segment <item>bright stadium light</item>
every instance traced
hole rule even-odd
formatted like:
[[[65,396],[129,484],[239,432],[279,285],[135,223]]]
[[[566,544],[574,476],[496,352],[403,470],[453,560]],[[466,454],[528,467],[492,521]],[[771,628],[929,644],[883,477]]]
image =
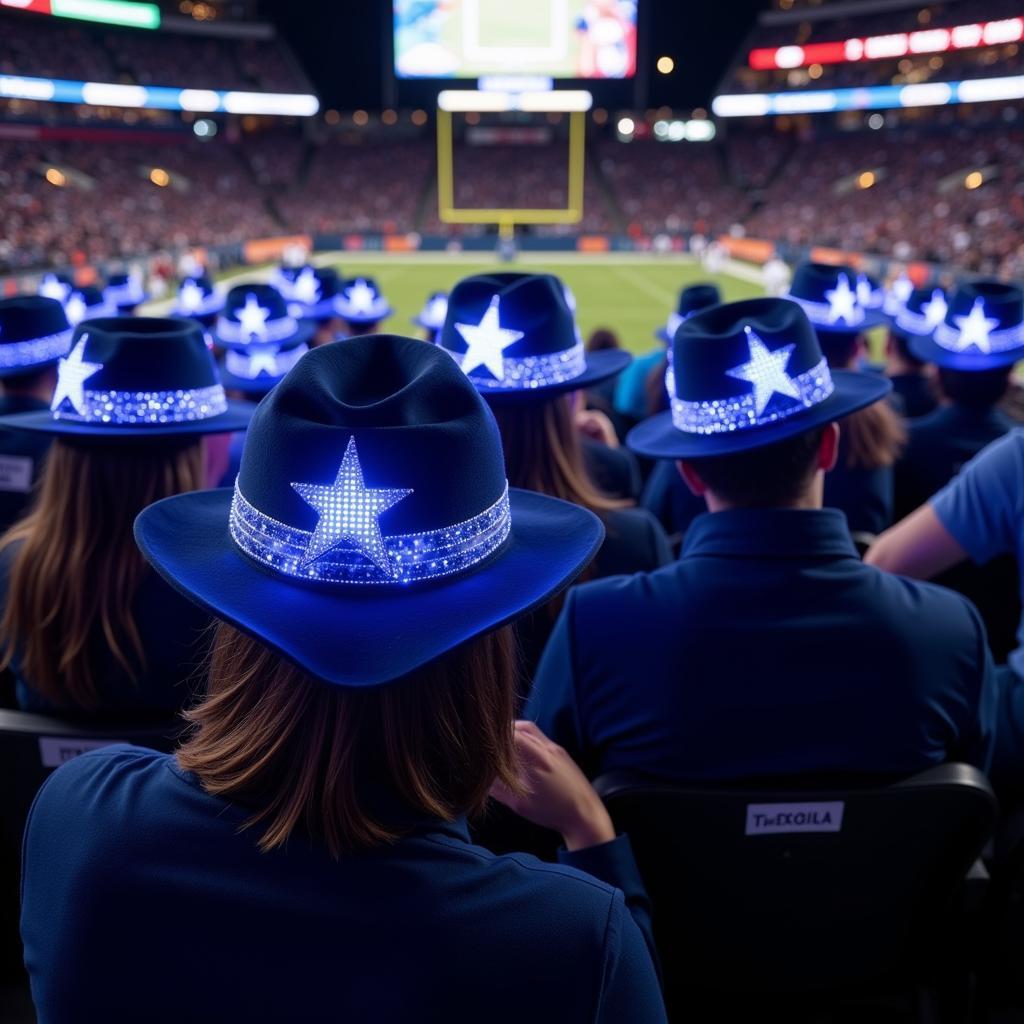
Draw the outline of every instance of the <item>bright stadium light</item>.
[[[668,75],[672,73],[675,67],[675,63],[672,57],[665,55],[658,58],[656,65],[657,71],[663,75]]]
[[[635,128],[635,124],[632,118],[628,117],[621,117],[617,123],[617,130],[619,134],[625,137],[630,137],[633,135]]]
[[[51,12],[55,16],[144,29],[157,29],[160,25],[160,12],[158,7],[151,3],[129,2],[125,0],[50,0]]]
[[[66,176],[58,169],[54,167],[49,167],[45,174],[45,178],[48,183],[56,187],[64,187],[66,184]]]
[[[964,187],[968,190],[974,190],[980,187],[984,182],[984,175],[979,171],[973,171],[966,175],[964,182]]]
[[[220,105],[220,97],[216,91],[204,89],[182,89],[179,95],[179,101],[183,110],[197,112],[213,112],[218,110]]]
[[[51,100],[55,93],[55,83],[48,79],[28,78],[16,76],[0,76],[0,96],[12,98],[46,101]]]
[[[146,106],[148,96],[147,91],[144,87],[109,83],[87,82],[82,85],[82,99],[86,104],[98,106],[111,106],[140,108]]]
[[[224,110],[230,113],[245,114],[296,116],[314,116],[319,109],[319,102],[315,96],[304,94],[287,94],[231,91],[224,94],[222,101]]]

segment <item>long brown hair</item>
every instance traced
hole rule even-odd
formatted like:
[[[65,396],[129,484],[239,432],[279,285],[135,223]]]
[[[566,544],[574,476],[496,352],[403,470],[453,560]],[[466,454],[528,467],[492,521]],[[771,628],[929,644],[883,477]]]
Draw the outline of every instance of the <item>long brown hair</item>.
[[[898,416],[887,401],[882,400],[843,419],[840,425],[846,448],[846,465],[851,468],[874,469],[891,466],[896,462],[907,440],[906,430]]]
[[[196,773],[205,791],[234,801],[254,811],[244,827],[261,827],[259,846],[264,851],[282,847],[295,832],[322,841],[333,856],[394,841],[408,828],[398,824],[407,810],[448,821],[481,808],[495,779],[519,792],[512,725],[515,675],[514,640],[508,627],[472,641],[394,683],[380,688],[336,688],[316,681],[253,638],[221,622],[217,629],[211,657],[207,697],[186,714],[194,731],[176,754],[181,768]]]
[[[562,395],[536,403],[494,404],[493,409],[501,434],[505,456],[507,477],[510,486],[534,491],[575,503],[598,514],[631,505],[629,501],[614,499],[604,494],[592,481],[585,466],[580,438],[573,419],[570,395]]]
[[[131,535],[134,519],[143,508],[161,498],[204,487],[204,451],[200,439],[183,441],[89,446],[55,440],[48,454],[33,510],[0,538],[0,551],[16,544],[0,626],[0,665],[7,668],[16,660],[26,681],[54,706],[95,710],[98,704],[97,653],[107,648],[132,680],[145,670],[145,656],[132,611],[133,600],[147,569]]]

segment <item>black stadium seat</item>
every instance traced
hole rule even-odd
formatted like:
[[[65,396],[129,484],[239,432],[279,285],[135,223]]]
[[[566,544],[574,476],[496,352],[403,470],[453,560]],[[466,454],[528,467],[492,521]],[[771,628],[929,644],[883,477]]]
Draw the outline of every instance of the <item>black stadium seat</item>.
[[[993,830],[998,808],[992,789],[982,772],[963,764],[945,764],[895,783],[830,788],[748,785],[725,787],[673,786],[628,773],[608,773],[594,783],[619,830],[629,832],[655,911],[655,930],[669,1005],[681,1020],[702,1000],[746,1000],[761,1008],[812,1005],[825,996],[924,991],[934,972],[951,962],[967,977],[948,924],[964,881]]]

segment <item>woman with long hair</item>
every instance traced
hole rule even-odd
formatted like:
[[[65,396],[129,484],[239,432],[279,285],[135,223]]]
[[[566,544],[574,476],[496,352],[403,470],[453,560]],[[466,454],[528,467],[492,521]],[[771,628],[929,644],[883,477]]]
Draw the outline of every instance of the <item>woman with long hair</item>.
[[[204,631],[210,620],[176,594],[148,568],[131,539],[132,522],[141,510],[156,500],[206,486],[211,458],[202,437],[244,428],[250,413],[227,403],[199,325],[185,320],[125,318],[85,321],[75,333],[70,353],[61,363],[52,409],[3,417],[4,427],[47,433],[54,438],[31,511],[0,538],[0,656],[16,677],[18,703],[25,709],[76,713],[115,712],[133,709],[174,711],[190,699],[189,682],[203,655]]]
[[[172,497],[145,509],[135,525],[139,545],[164,578],[218,620],[204,701],[187,714],[192,731],[175,756],[120,745],[82,755],[55,772],[36,799],[26,832],[22,930],[35,1003],[43,1020],[477,1021],[662,1022],[665,1017],[652,960],[646,901],[625,836],[616,837],[606,811],[577,766],[530,723],[513,723],[514,649],[507,623],[563,590],[592,556],[603,532],[597,517],[573,504],[508,488],[498,432],[486,406],[448,355],[417,340],[374,336],[316,349],[299,363],[256,410],[235,488]],[[470,844],[465,821],[491,794],[564,838],[560,865],[493,853]]]

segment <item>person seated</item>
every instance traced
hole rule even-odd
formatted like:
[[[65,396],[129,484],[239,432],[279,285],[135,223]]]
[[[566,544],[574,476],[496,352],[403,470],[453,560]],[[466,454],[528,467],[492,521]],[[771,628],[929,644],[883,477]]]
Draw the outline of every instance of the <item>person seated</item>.
[[[650,457],[678,460],[680,473],[709,509],[689,528],[679,560],[655,572],[585,583],[570,592],[536,674],[525,716],[569,751],[589,776],[626,768],[675,782],[794,776],[902,777],[952,758],[988,767],[994,716],[993,670],[979,613],[963,598],[941,588],[897,579],[861,563],[840,510],[823,508],[824,477],[838,459],[840,422],[888,396],[891,386],[884,376],[830,369],[806,314],[791,301],[763,298],[714,307],[687,320],[675,338],[676,394],[671,411],[640,424],[628,437],[631,448]]]
[[[72,331],[60,302],[56,299],[37,296],[20,296],[0,301],[0,416],[48,410],[56,383],[56,364],[69,350]],[[50,446],[49,436],[0,427],[0,531],[6,530],[25,514]]]
[[[929,363],[917,357],[911,349],[910,341],[914,332],[928,325],[935,326],[933,320],[937,315],[939,322],[945,314],[946,298],[941,289],[935,288],[916,289],[912,287],[900,300],[892,299],[885,353],[885,372],[893,384],[895,405],[902,416],[908,419],[916,419],[934,411],[937,405],[933,383],[928,372]]]
[[[377,333],[381,325],[391,314],[392,310],[387,300],[380,291],[375,280],[371,278],[359,277],[344,281],[338,294],[335,299],[335,308],[341,321],[341,337],[350,337]]]
[[[450,294],[448,316],[438,344],[460,366],[493,409],[501,434],[510,485],[570,501],[600,516],[608,532],[587,575],[594,577],[652,569],[666,563],[672,556],[663,532],[651,515],[624,499],[613,499],[600,491],[588,471],[575,418],[578,402],[572,395],[622,371],[632,358],[620,349],[586,354],[558,279],[548,274],[500,273],[470,276],[457,283]],[[532,670],[554,619],[546,608],[520,627],[526,669]]]
[[[950,298],[945,315],[928,333],[926,320],[909,340],[912,352],[938,366],[938,386],[943,399],[941,406],[928,415],[910,424],[908,444],[896,468],[896,514],[902,519],[943,487],[974,456],[1013,427],[1013,421],[996,407],[1007,393],[1014,364],[1024,356],[1024,292],[1016,286],[982,279],[962,285]]]
[[[434,291],[428,298],[423,308],[415,317],[411,318],[411,322],[422,330],[424,340],[432,344],[436,344],[438,335],[443,327],[447,312],[448,302],[448,293],[444,291]]]
[[[597,384],[586,392],[587,406],[607,414],[614,422],[616,415],[613,404],[617,378],[611,377]],[[610,328],[600,327],[592,331],[585,343],[585,352],[592,353],[609,350],[621,350],[622,345],[618,334]]]
[[[0,427],[53,438],[30,513],[0,538],[0,648],[3,664],[14,673],[18,703],[23,709],[71,714],[177,710],[190,700],[190,680],[205,653],[204,631],[210,620],[147,568],[132,541],[133,520],[144,507],[163,497],[207,486],[203,437],[246,428],[251,411],[227,401],[201,327],[192,321],[148,318],[102,318],[82,323],[72,335],[70,352],[60,363],[51,408],[0,417]]]
[[[188,714],[193,729],[174,756],[122,745],[84,754],[56,770],[37,797],[26,830],[21,928],[35,1004],[41,1020],[296,1020],[508,1022],[527,1020],[657,1024],[666,1020],[653,962],[648,904],[626,837],[617,837],[599,798],[567,755],[529,723],[512,724],[515,670],[509,621],[562,591],[593,555],[603,531],[595,515],[563,501],[508,488],[498,430],[485,404],[448,354],[414,339],[374,336],[312,350],[259,406],[235,490],[179,495],[145,509],[137,523],[138,543],[160,574],[218,620],[205,699]],[[525,855],[500,856],[470,844],[465,817],[483,807],[489,793],[565,839],[559,865]],[[214,977],[251,979],[247,984],[216,984]]]

